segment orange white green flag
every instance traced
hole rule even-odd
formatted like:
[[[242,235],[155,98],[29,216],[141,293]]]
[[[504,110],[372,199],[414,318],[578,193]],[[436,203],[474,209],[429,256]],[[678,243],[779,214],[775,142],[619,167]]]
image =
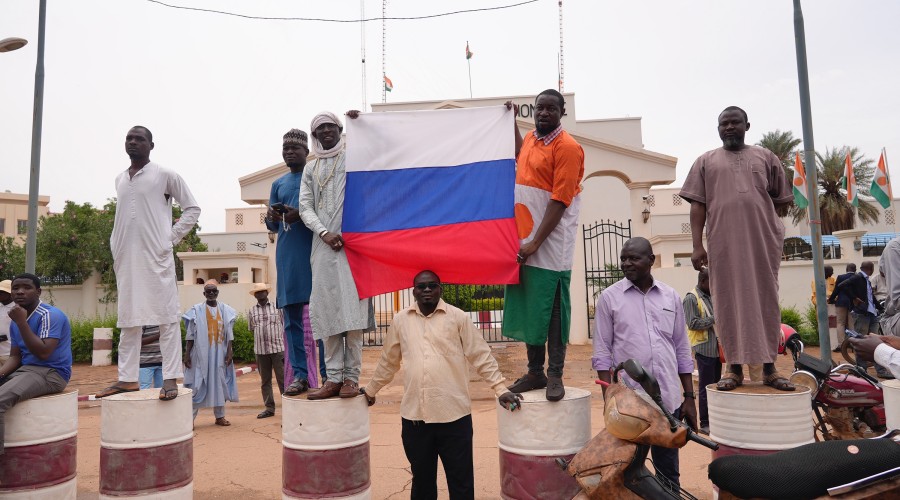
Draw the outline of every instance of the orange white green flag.
[[[892,190],[888,173],[884,151],[883,150],[875,171],[872,183],[870,187],[870,193],[879,203],[885,209],[889,208],[892,200]]]
[[[847,195],[847,200],[853,207],[858,207],[858,200],[857,185],[851,158],[848,152],[845,161],[845,175]]]
[[[807,182],[805,170],[799,152],[796,153],[795,161],[794,174],[792,183],[793,189],[794,201],[797,207],[804,210],[808,205],[807,190]]]

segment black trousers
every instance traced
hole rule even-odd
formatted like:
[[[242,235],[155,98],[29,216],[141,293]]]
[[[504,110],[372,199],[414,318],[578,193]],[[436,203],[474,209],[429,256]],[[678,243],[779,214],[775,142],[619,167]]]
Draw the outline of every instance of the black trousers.
[[[722,364],[718,357],[710,357],[695,353],[695,357],[699,375],[699,392],[698,396],[699,410],[699,425],[709,425],[709,417],[707,399],[707,385],[716,383],[721,378],[722,370]]]
[[[562,378],[567,346],[562,342],[561,325],[560,289],[558,285],[551,313],[548,331],[548,338],[546,346],[526,344],[529,373],[543,375],[545,355],[549,351],[547,375]]]
[[[474,500],[473,429],[471,414],[457,420],[447,423],[427,423],[402,419],[402,441],[407,459],[410,463],[413,476],[411,492],[411,500],[434,500],[438,499],[437,486],[437,461],[439,456],[444,468],[451,500]]]
[[[675,483],[680,485],[679,452],[679,448],[668,448],[657,446],[652,446],[650,451],[654,467],[657,473],[663,475]],[[680,419],[681,415],[681,411],[679,407],[673,414],[676,419]]]

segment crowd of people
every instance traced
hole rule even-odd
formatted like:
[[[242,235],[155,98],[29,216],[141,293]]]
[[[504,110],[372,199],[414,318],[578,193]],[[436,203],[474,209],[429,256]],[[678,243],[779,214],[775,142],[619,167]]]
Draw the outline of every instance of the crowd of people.
[[[226,401],[239,401],[233,359],[234,324],[238,314],[246,313],[253,336],[264,409],[256,418],[275,416],[272,375],[281,394],[318,399],[364,397],[370,405],[403,365],[402,442],[413,473],[412,498],[437,498],[437,458],[441,458],[452,498],[473,498],[474,482],[468,364],[490,385],[505,410],[521,409],[521,392],[540,390],[549,402],[566,397],[562,378],[570,326],[570,283],[584,166],[584,150],[561,126],[566,103],[561,93],[547,89],[534,101],[535,130],[523,137],[515,124],[517,226],[522,245],[514,257],[520,266],[520,284],[506,286],[503,334],[526,342],[527,372],[508,387],[487,344],[467,313],[443,301],[439,272],[423,268],[411,283],[415,304],[394,314],[377,367],[367,385],[360,387],[363,332],[375,327],[372,301],[359,298],[341,238],[345,182],[345,147],[341,118],[327,111],[314,116],[308,133],[294,128],[282,137],[282,155],[288,171],[273,183],[265,223],[277,236],[275,303],[270,301],[271,286],[257,283],[250,292],[257,304],[240,312],[219,300],[219,281],[203,281],[203,301],[180,313],[172,249],[195,225],[201,210],[180,175],[149,160],[154,136],[145,126],[130,128],[124,145],[132,164],[116,178],[117,210],[110,243],[117,278],[119,343],[118,380],[95,396],[102,397],[158,386],[162,402],[178,398],[177,378],[192,391],[194,419],[201,408],[212,407],[216,425],[231,426],[225,415]],[[623,279],[602,291],[596,301],[592,365],[600,379],[609,383],[612,367],[634,358],[659,381],[664,406],[695,429],[709,433],[706,386],[729,392],[744,383],[743,366],[775,390],[792,391],[796,387],[774,367],[779,341],[778,273],[784,229],[780,219],[793,200],[779,159],[769,151],[743,142],[750,125],[746,111],[729,106],[717,118],[722,147],[701,155],[692,166],[680,195],[689,202],[697,285],[683,297],[651,275],[656,258],[649,240],[637,236],[626,241],[619,256]],[[65,314],[41,300],[41,279],[29,273],[0,283],[0,438],[4,413],[18,402],[65,389],[71,373],[71,331]],[[900,365],[900,238],[887,244],[876,275],[871,261],[848,265],[846,274],[838,276],[826,265],[827,302],[837,321],[837,346],[846,326],[869,336],[851,342],[862,360],[875,361],[881,377],[898,376]],[[678,483],[678,449],[652,448],[656,470]],[[699,375],[699,397],[695,397],[692,373],[696,364]],[[171,203],[182,206],[182,217],[172,221]],[[186,327],[186,346],[180,341],[180,323]],[[358,119],[359,111],[349,111],[346,118]],[[517,205],[526,207],[527,221]]]

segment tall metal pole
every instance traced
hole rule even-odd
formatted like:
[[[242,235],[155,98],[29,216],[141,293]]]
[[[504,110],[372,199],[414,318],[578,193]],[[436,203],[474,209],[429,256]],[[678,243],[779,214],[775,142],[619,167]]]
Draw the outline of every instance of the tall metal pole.
[[[40,166],[44,80],[44,52],[46,9],[46,0],[40,0],[39,7],[39,26],[35,80],[32,137],[30,178],[26,243],[26,272],[35,273],[36,253],[36,237],[37,233]]]
[[[382,103],[386,103],[386,97],[387,93],[386,86],[386,19],[386,12],[387,0],[382,0],[382,74],[383,78],[382,83]]]
[[[361,111],[366,112],[367,110],[366,81],[366,73],[365,34],[365,9],[364,4],[365,0],[360,0],[360,17],[361,39],[361,61],[362,69],[361,67],[362,105]]]
[[[807,191],[813,262],[816,297],[816,304],[820,354],[823,360],[831,363],[832,347],[830,343],[823,260],[821,225],[818,189],[817,168],[815,154],[812,123],[804,23],[800,0],[793,0],[795,41],[802,123],[802,130],[804,150],[804,159],[807,175]]]
[[[469,79],[470,99],[473,97],[472,90],[471,69],[471,59],[472,58],[468,57],[468,53],[467,54],[468,73]],[[467,40],[467,53],[469,47],[469,43]]]
[[[558,84],[560,93],[564,93],[564,60],[563,43],[564,39],[563,34],[563,4],[562,0],[559,0],[558,4],[559,8],[559,30],[560,46],[558,58],[558,69],[559,79]]]

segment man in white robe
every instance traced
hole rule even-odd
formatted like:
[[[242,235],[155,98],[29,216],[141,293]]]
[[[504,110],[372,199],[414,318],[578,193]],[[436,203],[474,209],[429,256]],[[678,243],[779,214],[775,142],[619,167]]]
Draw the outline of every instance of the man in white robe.
[[[225,418],[224,406],[226,401],[239,401],[233,359],[233,327],[237,314],[233,308],[217,300],[219,292],[216,280],[208,280],[204,287],[203,293],[206,300],[190,308],[183,316],[186,332],[186,348],[184,363],[187,370],[184,377],[184,387],[192,389],[193,418],[197,416],[199,409],[203,407],[213,407],[216,425],[225,426],[232,425]]]
[[[150,152],[154,146],[151,132],[144,126],[135,126],[129,130],[126,139],[126,152],[131,160],[131,166],[116,178],[117,203],[114,224],[110,240],[118,291],[118,314],[117,325],[121,330],[118,352],[118,382],[96,394],[100,397],[138,390],[141,338],[143,325],[159,325],[164,383],[159,396],[161,400],[173,400],[178,394],[176,379],[183,376],[179,319],[179,305],[173,247],[189,233],[197,221],[201,211],[186,183],[177,173],[150,161]],[[173,225],[172,214],[173,200],[183,208],[182,216]]]
[[[316,159],[306,166],[302,176],[300,196],[301,218],[314,234],[311,255],[312,281],[309,310],[314,337],[324,341],[327,380],[323,387],[309,394],[307,399],[324,399],[337,396],[348,398],[358,396],[363,330],[370,327],[369,299],[360,300],[343,246],[341,231],[345,190],[345,148],[341,134],[343,129],[341,121],[333,113],[322,112],[313,119],[310,127],[312,134],[311,146]]]

